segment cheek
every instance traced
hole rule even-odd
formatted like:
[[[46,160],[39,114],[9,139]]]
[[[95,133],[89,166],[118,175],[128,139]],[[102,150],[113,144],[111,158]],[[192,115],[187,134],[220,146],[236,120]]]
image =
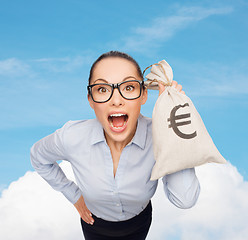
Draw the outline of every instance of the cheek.
[[[137,102],[131,105],[130,108],[132,115],[136,116],[135,117],[139,116],[142,103],[140,102],[142,101],[137,101]]]
[[[93,109],[97,118],[98,118],[98,120],[102,122],[102,119],[104,119],[106,111],[106,106],[105,108],[104,104],[94,103],[93,105]]]
[[[96,106],[98,105],[94,106],[94,110],[96,115],[102,115],[100,114],[104,111],[101,106]]]

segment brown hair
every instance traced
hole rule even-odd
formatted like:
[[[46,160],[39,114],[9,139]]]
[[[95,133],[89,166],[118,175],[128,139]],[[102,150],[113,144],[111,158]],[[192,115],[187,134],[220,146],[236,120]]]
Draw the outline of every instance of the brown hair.
[[[90,71],[88,82],[89,86],[93,73],[94,69],[97,63],[104,59],[111,57],[116,57],[125,59],[133,63],[135,66],[137,70],[138,74],[141,78],[143,81],[143,74],[138,63],[129,55],[123,52],[117,51],[111,51],[104,53],[100,56],[97,59],[92,65]]]

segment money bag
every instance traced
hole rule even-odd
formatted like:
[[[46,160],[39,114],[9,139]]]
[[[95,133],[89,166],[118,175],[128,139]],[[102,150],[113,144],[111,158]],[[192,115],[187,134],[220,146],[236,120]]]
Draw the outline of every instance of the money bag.
[[[195,167],[203,164],[212,162],[219,163],[226,163],[226,161],[219,152],[212,140],[200,116],[189,97],[179,92],[176,88],[172,87],[173,74],[172,69],[164,59],[158,63],[150,66],[151,67],[151,71],[146,77],[145,85],[150,89],[158,89],[158,81],[166,86],[165,90],[158,98],[153,109],[152,120],[152,130],[154,157],[156,162],[152,170],[151,180],[155,180],[166,175],[185,169]]]

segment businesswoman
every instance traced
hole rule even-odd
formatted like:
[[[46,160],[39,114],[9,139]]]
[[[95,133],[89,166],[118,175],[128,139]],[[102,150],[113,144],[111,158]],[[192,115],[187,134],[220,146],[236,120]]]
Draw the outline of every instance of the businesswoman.
[[[139,66],[135,60],[124,52],[112,51],[102,55],[95,61],[90,70],[88,88],[88,101],[96,116],[95,119],[75,121],[69,121],[61,128],[34,144],[31,150],[31,162],[36,171],[56,190],[60,191],[75,207],[80,215],[83,233],[86,240],[122,240],[141,240],[145,239],[150,228],[152,217],[151,199],[157,189],[157,181],[150,181],[151,172],[155,163],[152,146],[152,120],[140,114],[141,106],[147,102],[147,91],[144,85],[142,73]],[[162,178],[165,194],[172,203],[180,208],[190,208],[196,203],[200,190],[199,183],[194,168],[183,170],[166,176]],[[57,162],[59,160],[65,160],[70,162],[75,176],[76,183],[67,179]],[[177,90],[182,92],[182,87],[174,80],[173,85]],[[160,95],[165,88],[160,85]]]

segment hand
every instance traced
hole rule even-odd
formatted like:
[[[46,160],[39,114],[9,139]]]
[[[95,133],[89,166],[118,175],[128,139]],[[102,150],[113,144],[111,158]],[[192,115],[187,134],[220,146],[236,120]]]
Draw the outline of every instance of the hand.
[[[78,201],[74,204],[75,207],[79,213],[82,219],[87,223],[93,225],[94,221],[93,217],[92,219],[92,215],[91,213],[87,207],[84,201],[84,200],[83,196],[81,196]]]
[[[180,93],[185,94],[184,90],[183,92],[182,89],[182,85],[178,84],[177,82],[173,80],[172,82],[172,86],[176,88]],[[159,83],[158,82],[159,88],[159,96],[164,92],[165,88],[165,86],[163,84]]]

